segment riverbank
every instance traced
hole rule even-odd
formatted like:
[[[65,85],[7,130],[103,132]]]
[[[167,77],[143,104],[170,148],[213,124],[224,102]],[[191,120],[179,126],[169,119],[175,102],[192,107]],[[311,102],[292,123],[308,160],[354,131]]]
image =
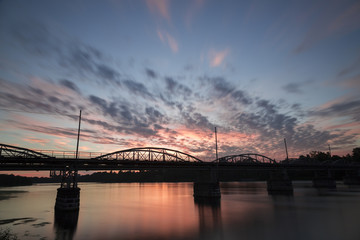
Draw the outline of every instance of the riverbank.
[[[12,174],[10,175],[0,174],[0,187],[4,187],[19,186],[23,186],[32,185],[32,182],[33,184],[32,178],[20,176],[16,176]]]

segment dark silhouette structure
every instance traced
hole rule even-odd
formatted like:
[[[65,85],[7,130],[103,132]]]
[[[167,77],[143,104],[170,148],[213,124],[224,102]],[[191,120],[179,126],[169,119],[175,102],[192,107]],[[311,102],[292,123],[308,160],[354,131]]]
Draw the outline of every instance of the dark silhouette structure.
[[[218,195],[215,190],[219,180],[219,176],[238,174],[240,176],[251,176],[244,178],[248,180],[254,175],[259,179],[268,180],[268,188],[269,192],[292,192],[292,186],[291,182],[292,178],[299,179],[312,179],[314,183],[314,187],[323,188],[333,188],[336,179],[346,179],[345,183],[352,184],[358,184],[360,177],[360,162],[294,162],[288,161],[278,162],[266,156],[260,154],[250,153],[226,156],[212,162],[204,162],[198,158],[182,152],[165,148],[155,148],[149,147],[128,149],[93,157],[89,157],[90,153],[85,157],[80,154],[78,159],[66,153],[52,152],[45,154],[44,151],[35,151],[24,148],[2,144],[0,144],[0,171],[17,170],[39,170],[62,171],[62,176],[65,177],[62,186],[73,188],[77,188],[76,178],[77,170],[153,170],[166,171],[166,169],[175,169],[179,172],[188,170],[196,171],[197,179],[194,179],[194,196],[204,194],[209,191],[209,196],[214,196]],[[204,188],[207,184],[208,188]],[[202,189],[198,191],[195,189]]]

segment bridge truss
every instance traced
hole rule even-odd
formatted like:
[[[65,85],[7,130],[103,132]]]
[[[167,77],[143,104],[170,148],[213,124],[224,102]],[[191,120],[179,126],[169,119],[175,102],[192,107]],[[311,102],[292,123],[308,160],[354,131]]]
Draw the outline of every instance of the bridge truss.
[[[148,147],[143,148],[135,148],[124,150],[118,151],[99,156],[94,159],[107,160],[118,160],[139,161],[158,161],[181,162],[203,162],[200,159],[185,153],[175,150],[164,148]]]
[[[250,153],[245,153],[247,154],[232,155],[226,156],[218,159],[219,163],[269,163],[273,164],[277,162],[276,161],[266,156],[260,154]],[[214,163],[216,161],[215,159]]]
[[[38,152],[29,149],[13,146],[4,144],[0,144],[0,157],[13,158],[52,158],[51,156]]]

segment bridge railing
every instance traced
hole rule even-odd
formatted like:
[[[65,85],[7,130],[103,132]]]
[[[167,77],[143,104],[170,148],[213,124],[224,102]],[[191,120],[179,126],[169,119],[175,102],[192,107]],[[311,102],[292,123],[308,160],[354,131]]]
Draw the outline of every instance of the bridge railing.
[[[51,156],[51,157],[60,158],[67,159],[65,158],[71,159],[75,159],[76,157],[76,151],[67,151],[49,150],[38,150],[38,152]],[[104,154],[105,153],[99,152],[89,152],[82,151],[78,152],[78,158],[83,159],[88,159],[95,158]]]

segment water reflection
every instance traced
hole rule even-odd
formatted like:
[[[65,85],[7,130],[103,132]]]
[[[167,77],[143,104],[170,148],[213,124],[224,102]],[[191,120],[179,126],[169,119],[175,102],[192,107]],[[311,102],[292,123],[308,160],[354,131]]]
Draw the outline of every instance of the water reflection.
[[[208,201],[203,201],[193,198],[193,183],[149,183],[145,184],[129,183],[115,183],[109,184],[87,183],[82,184],[82,188],[86,190],[81,195],[81,213],[64,213],[54,212],[54,201],[56,194],[57,184],[47,184],[13,188],[9,189],[0,189],[8,191],[19,190],[27,192],[0,201],[0,228],[9,228],[22,239],[55,239],[90,240],[105,239],[109,240],[122,239],[153,239],[161,240],[170,239],[174,240],[193,239],[222,239],[231,240],[244,239],[248,240],[269,239],[283,240],[287,239],[298,240],[306,239],[311,240],[325,239],[330,240],[360,240],[360,232],[358,221],[360,214],[360,193],[343,185],[338,184],[336,192],[329,191],[328,194],[319,196],[317,190],[312,187],[312,182],[295,182],[294,196],[268,195],[265,182],[249,183],[221,183],[222,200]]]
[[[78,221],[79,211],[80,210],[68,211],[63,211],[55,209],[54,218],[54,225],[56,236],[55,240],[72,240],[76,231]]]
[[[221,203],[219,198],[211,199],[198,198],[194,198],[194,202],[199,214],[199,239],[222,239],[222,226],[221,207]]]

